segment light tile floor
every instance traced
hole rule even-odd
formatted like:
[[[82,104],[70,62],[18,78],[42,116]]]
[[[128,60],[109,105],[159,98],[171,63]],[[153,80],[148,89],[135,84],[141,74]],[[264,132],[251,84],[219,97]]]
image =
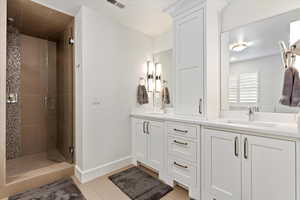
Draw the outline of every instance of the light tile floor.
[[[77,178],[73,178],[75,182],[84,195],[87,199],[88,200],[130,200],[130,198],[125,194],[116,186],[108,179],[109,176],[115,173],[119,172],[128,168],[128,167],[121,169],[104,176],[96,179],[92,181],[85,184],[81,184],[75,179]],[[163,196],[162,200],[189,200],[188,193],[186,190],[178,186],[176,186],[173,191],[169,193],[164,197]],[[143,169],[148,173],[153,176],[157,177],[157,175],[149,170],[142,168]]]
[[[115,171],[111,173],[84,184],[79,183],[79,182],[74,176],[73,179],[74,181],[78,187],[82,192],[86,198],[88,200],[130,200],[130,198],[125,194],[107,178],[111,175],[127,169],[133,166],[129,166]],[[178,186],[175,186],[174,190],[166,195],[160,200],[189,200],[188,193],[186,190]],[[140,167],[144,170],[151,175],[157,178],[157,174],[143,167]],[[4,200],[8,200],[6,199],[1,199]]]

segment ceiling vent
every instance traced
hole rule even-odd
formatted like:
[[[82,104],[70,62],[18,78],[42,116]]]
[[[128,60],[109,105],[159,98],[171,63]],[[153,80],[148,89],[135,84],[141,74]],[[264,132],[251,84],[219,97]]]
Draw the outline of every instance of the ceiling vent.
[[[124,9],[125,7],[125,5],[115,0],[108,0],[106,1],[112,4],[121,9]]]

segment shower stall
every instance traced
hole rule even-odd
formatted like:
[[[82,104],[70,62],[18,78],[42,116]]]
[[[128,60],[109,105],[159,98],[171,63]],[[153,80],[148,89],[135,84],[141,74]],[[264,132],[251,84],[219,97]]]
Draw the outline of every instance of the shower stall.
[[[21,177],[31,174],[36,170],[46,169],[62,162],[73,163],[74,154],[73,119],[74,114],[73,109],[73,85],[74,42],[73,37],[74,21],[73,17],[40,5],[29,0],[9,0],[7,3],[7,43],[6,98],[6,168],[7,182],[9,183],[17,180]]]

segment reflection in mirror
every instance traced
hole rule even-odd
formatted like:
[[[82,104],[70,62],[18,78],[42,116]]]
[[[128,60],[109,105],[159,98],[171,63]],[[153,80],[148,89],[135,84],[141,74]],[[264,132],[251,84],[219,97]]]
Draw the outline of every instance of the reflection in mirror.
[[[164,51],[154,54],[154,62],[158,64],[156,64],[156,68],[159,73],[161,78],[159,79],[156,78],[157,83],[156,85],[158,86],[157,89],[155,96],[155,104],[154,104],[156,108],[161,109],[172,107],[173,101],[172,102],[173,94],[173,88],[172,67],[172,60],[173,54],[172,49]],[[167,91],[162,89],[166,89],[167,87]]]
[[[290,107],[279,104],[282,92],[283,84],[283,78],[285,70],[285,65],[282,58],[281,48],[279,44],[282,41],[289,47],[297,42],[300,38],[300,14],[299,9],[288,13],[244,26],[222,33],[221,39],[222,43],[222,62],[221,66],[222,76],[222,87],[221,85],[222,98],[221,102],[223,111],[232,111],[245,110],[250,106],[254,106],[261,112],[286,113],[296,113],[300,111],[299,107]],[[300,60],[298,55],[294,67],[300,70]]]

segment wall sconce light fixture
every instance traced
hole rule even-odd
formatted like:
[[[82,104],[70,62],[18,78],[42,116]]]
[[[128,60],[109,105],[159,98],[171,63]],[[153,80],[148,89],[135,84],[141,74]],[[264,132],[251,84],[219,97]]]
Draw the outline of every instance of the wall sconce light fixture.
[[[147,80],[147,86],[148,92],[160,92],[161,88],[162,72],[162,65],[159,63],[155,63],[151,61],[148,61],[147,64],[147,76],[146,74]]]

